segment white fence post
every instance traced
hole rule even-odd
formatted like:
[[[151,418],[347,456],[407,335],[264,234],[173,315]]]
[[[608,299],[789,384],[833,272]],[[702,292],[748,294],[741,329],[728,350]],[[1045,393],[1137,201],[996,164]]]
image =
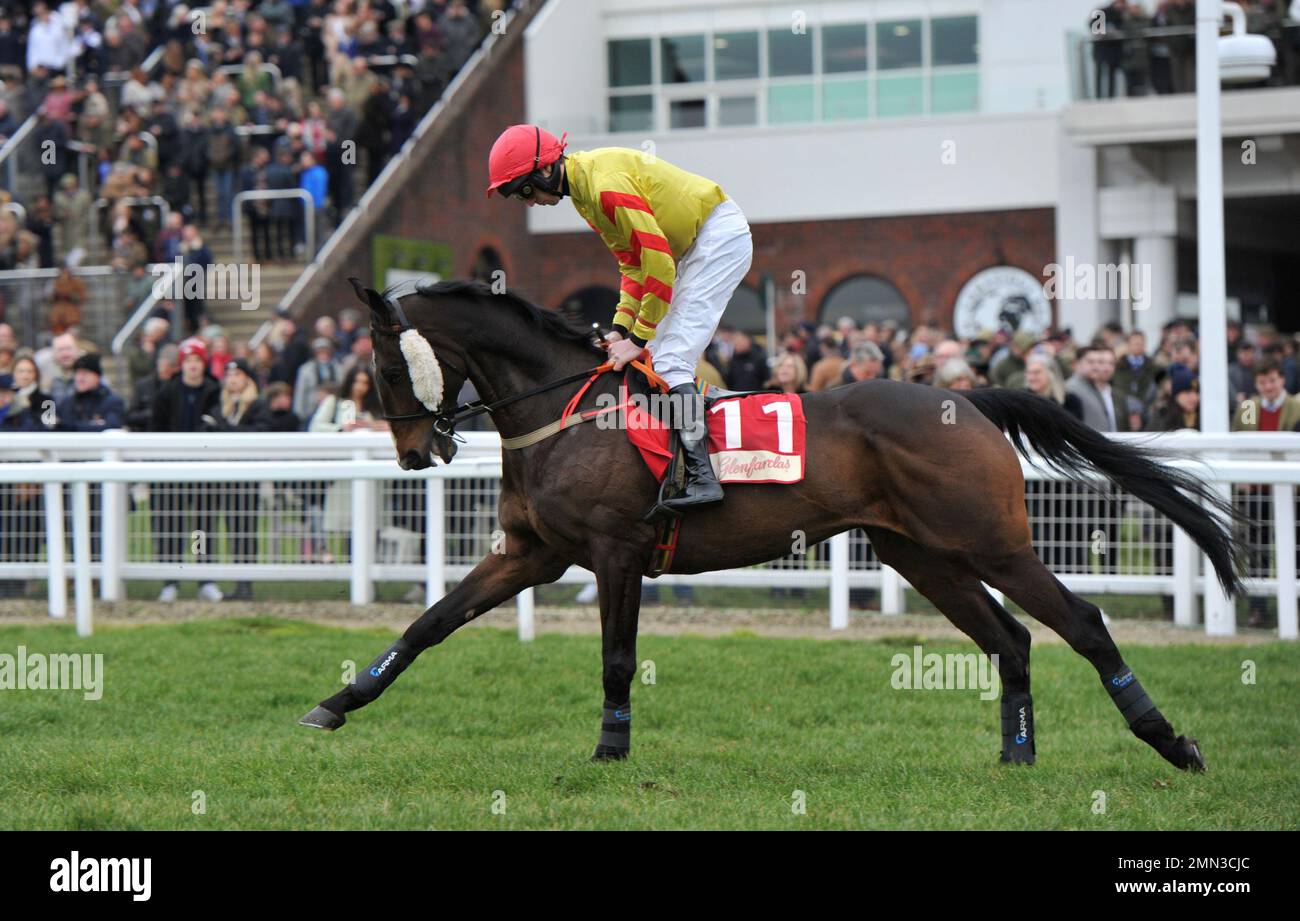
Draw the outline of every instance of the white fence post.
[[[1236,634],[1236,618],[1235,601],[1227,596],[1215,575],[1213,567],[1207,559],[1205,567],[1204,582],[1204,598],[1205,630],[1207,635],[1230,636]],[[1213,485],[1211,488],[1228,503],[1232,504],[1232,490],[1230,486]],[[1212,509],[1206,509],[1207,513],[1218,519],[1217,513]]]
[[[849,553],[850,549],[848,532],[842,532],[830,538],[830,629],[835,630],[847,629],[849,620]]]
[[[48,573],[48,595],[49,615],[54,618],[65,618],[67,608],[67,598],[63,496],[63,485],[59,482],[46,482],[43,487],[44,497]]]
[[[444,596],[446,587],[445,564],[446,541],[445,536],[445,480],[441,477],[431,477],[426,480],[426,607],[432,607]]]
[[[516,597],[518,620],[518,638],[522,641],[532,641],[535,637],[535,604],[534,589],[530,587],[520,592]]]
[[[351,480],[351,539],[350,600],[353,605],[370,604],[374,599],[374,585],[371,572],[375,531],[373,514],[378,493],[376,481],[367,479]],[[368,459],[367,453],[362,450],[353,453],[354,460],[363,461]]]
[[[881,569],[882,584],[881,589],[881,614],[886,615],[899,615],[904,613],[904,590],[902,576],[893,568],[882,564]]]
[[[1196,624],[1196,605],[1197,597],[1195,584],[1199,559],[1193,541],[1181,528],[1173,527],[1173,581],[1174,619],[1176,626],[1191,627]]]
[[[126,484],[122,482],[103,482],[101,486],[101,542],[100,596],[103,601],[116,602],[123,598],[123,586],[120,567],[125,558],[126,540]],[[104,451],[104,461],[121,462],[121,452],[114,449]]]
[[[1298,639],[1297,609],[1296,524],[1294,487],[1284,484],[1274,484],[1272,488],[1273,514],[1276,556],[1278,620],[1279,636],[1284,639]]]
[[[92,595],[89,484],[83,480],[71,484],[72,500],[74,579],[75,585],[75,614],[77,635],[88,636],[92,634],[93,599]]]

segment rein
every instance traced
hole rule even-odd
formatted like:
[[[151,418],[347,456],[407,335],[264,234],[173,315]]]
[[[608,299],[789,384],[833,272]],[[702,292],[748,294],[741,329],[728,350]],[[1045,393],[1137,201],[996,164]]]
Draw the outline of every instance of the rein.
[[[603,374],[613,370],[613,361],[607,361],[597,367],[575,373],[490,403],[479,400],[459,404],[449,411],[425,409],[414,413],[392,415],[385,413],[383,417],[386,421],[412,421],[433,417],[435,432],[442,436],[465,440],[455,432],[455,426],[466,420],[486,413],[490,414],[506,406],[587,378],[586,382],[569,402],[561,418],[522,436],[501,439],[504,449],[516,450],[535,444],[568,427],[588,421],[598,415],[621,407],[577,413],[576,407],[581,398],[595,381]],[[399,321],[390,327],[391,332],[399,336],[404,332],[415,329],[406,316],[396,296],[385,299]],[[648,352],[643,350],[642,356],[629,364],[642,371],[653,386],[668,390],[666,383],[654,372],[648,359]],[[441,359],[468,380],[468,375],[445,359]]]

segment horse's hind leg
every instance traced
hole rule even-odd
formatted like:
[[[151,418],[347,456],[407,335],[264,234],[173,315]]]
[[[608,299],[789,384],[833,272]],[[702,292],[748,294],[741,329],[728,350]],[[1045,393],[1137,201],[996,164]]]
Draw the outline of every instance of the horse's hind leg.
[[[867,532],[879,558],[898,571],[954,624],[974,641],[984,653],[997,662],[1001,684],[1002,762],[1033,764],[1035,756],[1034,730],[1029,668],[1030,632],[996,601],[973,574],[898,533],[877,528],[868,528]]]
[[[1055,631],[1077,652],[1087,658],[1100,675],[1103,684],[1135,735],[1181,770],[1204,770],[1205,763],[1196,741],[1183,736],[1176,736],[1170,723],[1160,712],[1127,666],[1105,626],[1099,609],[1070,591],[1048,570],[1030,549],[1026,549],[998,560],[978,559],[977,568],[983,579],[1006,594],[1032,616]]]

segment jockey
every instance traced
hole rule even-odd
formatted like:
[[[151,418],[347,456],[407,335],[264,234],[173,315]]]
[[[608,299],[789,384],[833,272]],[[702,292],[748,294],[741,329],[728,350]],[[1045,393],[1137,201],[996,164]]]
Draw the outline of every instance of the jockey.
[[[494,190],[504,198],[516,198],[532,205],[555,205],[565,196],[617,257],[622,281],[607,352],[618,371],[648,348],[655,372],[671,387],[672,423],[680,434],[686,462],[686,486],[682,494],[663,503],[673,509],[718,502],[723,494],[709,458],[702,397],[695,384],[695,368],[736,288],[747,273],[752,260],[752,239],[744,214],[716,183],[685,171],[641,150],[611,147],[565,154],[565,140],[533,125],[513,125],[502,133],[489,152],[490,196]]]

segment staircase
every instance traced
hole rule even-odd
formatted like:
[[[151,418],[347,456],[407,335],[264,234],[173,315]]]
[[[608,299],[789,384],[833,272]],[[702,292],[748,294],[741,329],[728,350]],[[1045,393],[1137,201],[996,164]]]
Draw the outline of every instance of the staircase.
[[[220,326],[234,348],[247,343],[262,324],[273,317],[284,296],[304,269],[307,261],[301,260],[288,263],[258,263],[259,282],[256,309],[246,311],[238,300],[207,300],[206,305],[211,323]],[[230,228],[219,231],[211,230],[203,235],[216,263],[230,263],[234,261],[233,237]],[[242,230],[243,258],[252,266],[250,230],[246,221]]]

